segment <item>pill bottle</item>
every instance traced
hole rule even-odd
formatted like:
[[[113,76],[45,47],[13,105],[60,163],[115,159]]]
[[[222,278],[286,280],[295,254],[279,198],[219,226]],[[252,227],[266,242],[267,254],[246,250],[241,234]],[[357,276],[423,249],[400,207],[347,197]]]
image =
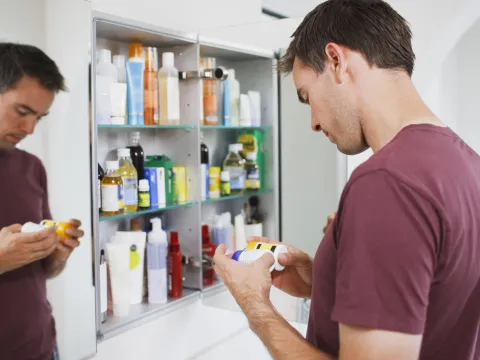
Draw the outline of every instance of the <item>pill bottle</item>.
[[[275,260],[273,265],[270,267],[270,271],[276,270],[277,271],[282,271],[285,267],[278,262],[278,258],[280,254],[288,253],[286,246],[282,245],[277,245],[271,249],[258,249],[248,250],[250,249],[240,250],[236,251],[232,256],[232,259],[244,264],[250,264],[262,257],[264,254],[268,253],[272,254]]]
[[[63,241],[67,237],[66,230],[72,226],[69,222],[59,222],[52,220],[43,220],[38,224],[31,222],[25,223],[22,227],[21,232],[26,233],[33,232],[37,232],[52,226],[56,226],[56,233]]]

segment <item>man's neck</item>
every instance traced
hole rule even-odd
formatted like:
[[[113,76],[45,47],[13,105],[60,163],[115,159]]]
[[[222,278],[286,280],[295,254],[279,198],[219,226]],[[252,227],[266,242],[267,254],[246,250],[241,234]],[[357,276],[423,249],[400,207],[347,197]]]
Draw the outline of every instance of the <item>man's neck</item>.
[[[395,137],[404,127],[414,124],[430,124],[440,126],[445,126],[427,106],[423,101],[414,86],[410,78],[404,74],[389,76],[385,81],[385,74],[376,73],[374,78],[370,79],[371,83],[369,87],[372,90],[368,92],[362,97],[365,105],[362,118],[362,126],[367,142],[375,153]]]

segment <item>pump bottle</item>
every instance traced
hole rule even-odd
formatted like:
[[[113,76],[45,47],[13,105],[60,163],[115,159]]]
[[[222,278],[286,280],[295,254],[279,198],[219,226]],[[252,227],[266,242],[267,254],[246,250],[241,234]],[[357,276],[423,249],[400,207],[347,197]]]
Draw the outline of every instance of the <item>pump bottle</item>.
[[[167,293],[167,250],[168,244],[166,232],[162,230],[160,218],[154,218],[150,220],[152,224],[152,231],[148,234],[147,255],[148,283],[148,297],[149,303],[165,304],[168,300]]]

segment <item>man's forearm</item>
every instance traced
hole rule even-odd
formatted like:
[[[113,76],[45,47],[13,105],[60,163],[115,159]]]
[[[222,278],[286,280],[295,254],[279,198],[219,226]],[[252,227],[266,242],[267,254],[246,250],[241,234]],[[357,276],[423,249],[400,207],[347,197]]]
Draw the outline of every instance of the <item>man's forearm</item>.
[[[62,261],[55,260],[53,257],[49,256],[50,257],[45,258],[42,263],[47,278],[49,279],[57,277],[63,270],[65,268],[66,262]]]
[[[314,360],[334,360],[335,358],[321,351],[310,344],[302,337],[300,333],[289,324],[274,308],[271,304],[258,304],[250,310],[246,312],[252,331],[260,338],[272,356],[276,360],[291,359]]]

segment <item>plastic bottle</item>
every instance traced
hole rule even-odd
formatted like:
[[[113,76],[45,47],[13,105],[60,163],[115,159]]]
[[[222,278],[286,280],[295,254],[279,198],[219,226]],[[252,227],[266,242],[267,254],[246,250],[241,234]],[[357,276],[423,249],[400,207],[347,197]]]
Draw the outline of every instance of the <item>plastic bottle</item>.
[[[230,172],[230,180],[231,194],[240,194],[244,193],[245,189],[246,178],[245,161],[240,155],[240,151],[242,150],[243,146],[242,144],[230,144],[229,147],[229,153],[225,159],[223,165],[223,170]]]
[[[101,191],[102,197],[102,214],[105,216],[110,216],[120,214],[124,211],[123,196],[123,182],[122,178],[118,172],[119,166],[118,161],[106,161],[106,173],[102,181]]]
[[[144,179],[144,164],[145,158],[143,149],[139,143],[140,137],[140,132],[132,132],[130,135],[130,139],[128,147],[130,150],[130,157],[133,164],[137,172],[137,176],[139,180]]]
[[[151,205],[150,198],[150,190],[149,181],[145,179],[143,179],[139,181],[139,186],[138,197],[139,201],[138,205],[139,209],[144,210],[149,209]]]
[[[107,49],[101,49],[98,54],[98,60],[96,68],[96,122],[99,124],[110,124],[112,112],[111,93],[111,84],[117,82],[118,76],[116,67],[112,63],[111,52]]]
[[[259,167],[256,161],[256,153],[252,152],[247,152],[247,161],[245,165],[246,171],[246,192],[257,192],[260,188],[260,172]]]
[[[158,103],[159,99],[158,93],[159,89],[158,84],[158,75],[155,69],[155,56],[156,48],[150,47],[145,48],[146,56],[144,75],[144,125],[157,125],[159,122],[159,107]]]
[[[206,260],[211,260],[215,253],[215,245],[211,241],[208,225],[202,225],[202,254]],[[207,268],[209,269],[203,269],[203,286],[208,286],[213,285],[215,277],[214,269]]]
[[[238,81],[235,76],[235,69],[228,69],[228,76],[227,80],[229,84],[230,118],[230,126],[239,126],[240,102],[240,85]]]
[[[214,219],[214,224],[212,230],[212,238],[215,245],[215,246],[219,246],[220,244],[224,244],[228,247],[227,245],[228,241],[228,233],[229,229],[224,224],[222,216],[216,215]]]
[[[159,85],[159,100],[160,124],[167,125],[178,125],[180,122],[180,109],[179,86],[178,70],[174,67],[174,54],[171,52],[166,52],[162,54],[162,66],[158,73]]]
[[[203,141],[204,139],[202,131],[200,135],[201,143],[200,153],[201,159],[201,200],[205,200],[208,198],[209,188],[209,152],[208,148]]]
[[[221,196],[227,196],[231,195],[230,178],[230,173],[227,171],[222,171],[220,176],[221,184]]]
[[[183,296],[183,290],[182,259],[182,254],[180,250],[180,245],[178,239],[178,232],[170,232],[170,240],[168,256],[168,282],[169,296],[176,298]]]
[[[232,256],[232,260],[238,261],[244,264],[250,264],[262,257],[264,254],[269,253],[274,257],[274,264],[270,267],[270,271],[276,270],[281,272],[285,267],[278,262],[278,255],[288,252],[287,248],[283,245],[277,245],[274,251],[266,249],[250,250],[239,250],[235,252]]]
[[[113,63],[117,70],[117,82],[122,83],[126,83],[126,69],[125,65],[126,63],[126,59],[124,55],[114,55],[113,58]]]
[[[126,148],[122,149],[118,149],[117,152],[119,160],[119,172],[122,178],[123,184],[124,202],[124,206],[125,212],[133,212],[137,211],[138,205],[138,183],[137,172],[131,161],[130,156],[130,149]]]
[[[164,304],[168,302],[167,277],[167,250],[168,244],[166,232],[162,230],[161,218],[154,218],[149,221],[152,223],[152,230],[148,235],[147,254],[148,288],[148,297],[149,303],[157,303]]]
[[[234,227],[232,223],[232,216],[230,212],[226,212],[222,214],[221,215],[222,223],[223,227],[227,229],[225,237],[225,242],[224,242],[228,251],[234,251],[235,249],[235,231]]]
[[[56,233],[62,241],[67,237],[66,230],[72,226],[69,222],[65,222],[50,220],[44,220],[37,224],[32,222],[28,222],[23,225],[20,231],[24,233],[35,232],[40,231],[44,229],[52,226],[56,226]]]
[[[203,108],[204,114],[203,125],[218,125],[218,114],[217,85],[216,80],[203,79]],[[214,69],[216,66],[216,59],[211,57],[203,59],[200,65],[201,69]]]

